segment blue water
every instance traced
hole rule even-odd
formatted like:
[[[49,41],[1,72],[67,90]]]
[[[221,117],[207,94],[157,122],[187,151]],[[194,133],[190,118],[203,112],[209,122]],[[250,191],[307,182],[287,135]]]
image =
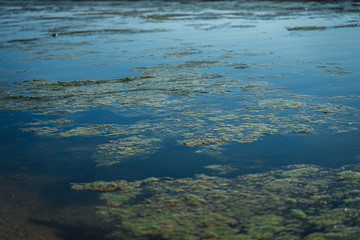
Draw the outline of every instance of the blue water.
[[[108,227],[94,219],[94,208],[99,202],[97,193],[78,193],[70,190],[70,183],[122,179],[130,181],[154,176],[179,178],[201,173],[217,175],[203,167],[214,164],[228,165],[237,169],[224,177],[233,177],[250,173],[258,173],[293,164],[311,164],[333,168],[359,163],[360,121],[359,106],[360,72],[359,67],[360,5],[356,3],[237,1],[212,2],[194,1],[187,2],[137,1],[4,1],[0,7],[0,136],[0,168],[3,187],[0,191],[4,221],[0,221],[0,239],[38,239],[40,235],[48,239],[102,239],[108,232]],[[161,138],[161,148],[144,155],[131,157],[111,166],[96,166],[100,156],[95,154],[99,146],[130,136],[121,135],[99,134],[84,136],[62,137],[61,134],[77,127],[112,124],[130,129],[139,123],[152,125],[144,128],[144,136]],[[178,144],[190,134],[226,137],[213,129],[227,125],[239,126],[245,122],[270,124],[279,131],[245,143],[231,139],[216,152],[199,146],[191,148]],[[111,85],[105,90],[92,91],[97,85],[90,85],[78,92],[64,89],[63,96],[73,97],[68,103],[56,100],[47,102],[39,109],[34,101],[16,102],[17,96],[52,96],[60,93],[41,86],[17,84],[36,79],[43,79],[52,83],[91,80],[109,80],[135,76],[136,81],[115,88]],[[300,123],[290,117],[294,116],[307,115],[324,123],[307,123],[315,129],[310,133],[287,132],[286,124]],[[40,134],[28,130],[33,122],[70,119],[72,123],[57,126],[55,133]],[[259,108],[257,104],[273,98],[305,102],[307,107],[281,110],[271,106]],[[331,104],[351,109],[329,114],[315,111],[322,104]],[[62,110],[73,110],[73,105],[79,112],[50,115],[46,112]],[[232,114],[240,118],[215,121],[210,119]],[[324,27],[320,30],[290,30],[292,27]],[[91,104],[89,95],[106,104]],[[245,120],[248,114],[253,115],[253,120]],[[260,90],[246,90],[256,85]],[[109,100],[112,96],[116,97],[115,102]],[[17,205],[18,211],[10,212]],[[54,126],[46,123],[39,126]]]

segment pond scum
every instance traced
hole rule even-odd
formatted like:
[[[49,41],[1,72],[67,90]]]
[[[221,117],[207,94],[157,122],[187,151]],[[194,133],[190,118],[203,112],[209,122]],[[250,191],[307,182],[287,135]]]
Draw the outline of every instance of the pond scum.
[[[292,64],[274,62],[278,55],[267,64],[253,57],[268,57],[272,52],[241,50],[235,48],[207,53],[208,44],[188,44],[189,38],[182,43],[175,42],[163,48],[148,48],[140,53],[130,53],[126,57],[122,51],[121,57],[130,62],[139,57],[156,63],[150,67],[133,66],[131,70],[143,73],[137,77],[119,76],[120,78],[53,81],[41,78],[18,82],[0,81],[0,110],[29,111],[38,116],[41,120],[20,126],[23,130],[46,136],[73,137],[102,136],[107,139],[97,147],[94,157],[98,164],[107,166],[119,163],[132,157],[151,154],[165,146],[165,139],[170,136],[177,139],[178,145],[193,149],[195,153],[216,155],[222,152],[226,145],[233,142],[248,143],[260,140],[264,135],[281,134],[314,134],[326,132],[341,133],[359,130],[359,106],[346,103],[358,101],[359,95],[337,96],[329,98],[296,94],[274,84],[274,80],[289,77],[281,75],[265,75],[268,70],[281,66],[286,67]],[[35,26],[42,26],[39,36],[24,39],[10,38],[0,43],[1,48],[19,51],[34,61],[50,61],[60,59],[71,61],[87,52],[82,47],[97,43],[103,47],[103,36],[122,42],[138,40],[140,34],[162,33],[177,30],[167,23],[183,24],[184,28],[198,31],[202,34],[220,29],[245,28],[256,28],[264,21],[297,19],[302,16],[322,18],[328,14],[340,20],[324,25],[304,25],[303,21],[289,21],[290,26],[281,26],[285,33],[319,32],[338,31],[345,29],[358,29],[357,15],[360,11],[357,4],[330,4],[291,2],[284,4],[272,2],[271,6],[255,1],[230,1],[220,5],[201,1],[183,5],[172,2],[151,3],[150,2],[114,3],[118,8],[94,1],[91,5],[81,5],[84,11],[70,17],[63,12],[80,10],[70,4],[58,11],[43,11],[41,6],[33,7],[28,4],[17,6],[25,11],[35,11],[30,29],[40,31]],[[120,119],[132,119],[123,124],[115,122],[108,124],[79,124],[76,120],[77,116],[100,108],[104,108],[117,114]],[[353,74],[349,70],[342,68],[341,64],[315,61],[316,68],[333,77]],[[7,17],[19,12],[9,2],[2,10]],[[96,21],[116,18],[122,23],[120,29],[116,21],[105,28]],[[23,23],[19,20],[4,28],[4,33],[13,28],[23,29]],[[229,22],[220,25],[210,20],[224,19]],[[116,52],[105,52],[106,57],[117,57]],[[48,27],[55,20],[60,25],[55,28]],[[303,64],[300,57],[295,67]],[[96,24],[81,24],[85,20]],[[100,60],[88,62],[97,65]],[[213,9],[213,11],[201,11],[204,9]],[[87,54],[94,53],[92,48]],[[90,36],[98,36],[98,40]],[[245,57],[239,59],[233,56]]]
[[[332,79],[356,75],[340,63],[314,56],[295,56],[296,63],[284,63],[288,58],[281,55],[281,49],[249,50],[270,43],[259,38],[273,39],[273,46],[285,43],[278,38],[305,35],[307,40],[316,41],[305,34],[323,34],[331,30],[330,36],[341,35],[340,30],[358,31],[360,7],[357,3],[288,2],[276,1],[266,4],[261,1],[229,1],[213,4],[208,1],[181,1],[180,5],[173,1],[135,1],[113,1],[108,5],[103,1],[96,1],[60,6],[37,6],[33,1],[12,6],[12,1],[7,1],[0,10],[4,13],[1,35],[0,49],[22,53],[15,59],[37,67],[26,69],[22,66],[0,70],[19,75],[28,72],[37,79],[16,81],[0,78],[0,110],[31,112],[34,121],[20,125],[21,130],[45,137],[58,138],[96,137],[104,141],[94,149],[93,158],[99,166],[110,166],[135,159],[146,158],[174,143],[197,154],[209,154],[222,160],[226,146],[232,143],[251,143],[275,134],[339,134],[359,130],[360,109],[358,103],[359,95],[335,95],[326,97],[297,94],[276,83],[281,80],[300,76],[300,82],[308,87],[317,88],[306,82],[308,75],[302,73],[314,65],[310,77],[315,83],[319,71]],[[292,165],[261,173],[244,175],[232,178],[224,177],[237,169],[230,165],[212,164],[204,167],[205,171],[221,176],[196,175],[190,178],[153,177],[134,181],[121,180],[70,184],[74,191],[99,191],[104,205],[97,207],[97,214],[115,229],[108,237],[121,240],[254,240],[258,239],[285,240],[358,240],[360,235],[360,165],[351,165],[336,169],[325,168],[313,165]],[[55,70],[51,66],[61,60],[70,66],[77,60],[83,60],[86,67],[99,67],[110,63],[109,59],[122,60],[111,62],[118,70],[120,65],[140,61],[144,66],[128,67],[139,76],[120,76],[116,78],[75,80],[73,76],[56,81],[41,78],[35,71],[42,66],[45,73]],[[85,123],[79,119],[100,109],[115,114],[117,119],[112,122]],[[220,37],[234,39],[225,45],[214,46]],[[331,54],[343,53],[341,47],[334,44]],[[253,30],[256,37],[246,38],[246,29]],[[206,39],[194,40],[194,32]],[[11,67],[15,60],[2,61]],[[58,79],[64,75],[54,73],[51,77]],[[271,56],[270,64],[261,59]],[[174,41],[170,36],[163,37],[165,33],[174,34]],[[315,25],[309,19],[322,20]],[[159,45],[146,48],[159,40]],[[145,34],[154,34],[152,41]],[[285,49],[292,50],[294,46],[286,45]],[[286,67],[286,77],[280,70]],[[347,39],[346,44],[350,45],[354,42]],[[115,49],[109,52],[105,45]],[[170,43],[162,45],[165,38]],[[207,38],[215,37],[214,42]]]
[[[116,239],[166,239],[183,240],[210,239],[233,240],[270,239],[341,240],[356,240],[360,235],[360,211],[358,207],[360,202],[360,166],[346,166],[339,169],[327,169],[312,165],[294,165],[263,173],[239,176],[233,179],[224,178],[200,174],[190,178],[174,179],[166,177],[162,178],[152,178],[131,182],[123,180],[108,182],[101,181],[79,184],[72,184],[73,190],[91,190],[105,192],[100,195],[107,205],[99,207],[97,211],[98,216],[113,224],[116,230],[110,236]]]
[[[315,134],[322,131],[337,133],[357,131],[359,123],[353,120],[359,119],[359,108],[332,102],[339,102],[342,98],[319,98],[295,94],[266,81],[249,81],[228,79],[217,74],[198,73],[190,69],[209,68],[220,65],[235,67],[229,63],[218,61],[193,61],[189,63],[142,69],[147,74],[137,77],[128,77],[117,79],[59,82],[37,79],[21,82],[9,83],[1,90],[0,109],[13,110],[34,110],[37,116],[62,116],[59,119],[29,123],[21,129],[41,135],[66,137],[103,136],[109,140],[99,146],[94,154],[97,164],[109,166],[123,161],[135,156],[145,156],[155,152],[165,146],[164,139],[170,136],[178,138],[177,143],[185,147],[193,148],[196,153],[217,155],[221,153],[225,145],[232,142],[249,143],[259,140],[265,135],[278,134]],[[147,119],[136,118],[127,124],[78,124],[71,119],[73,114],[111,106],[121,116],[126,119],[128,113],[136,112],[138,116],[147,116]],[[357,95],[345,97],[357,99]]]
[[[46,80],[34,80],[8,84],[0,99],[1,109],[20,110],[32,110],[40,117],[61,115],[58,119],[28,123],[23,129],[45,136],[71,137],[102,136],[110,140],[98,146],[94,154],[95,161],[101,166],[109,166],[135,157],[148,156],[165,146],[163,140],[168,136],[178,136],[178,145],[195,149],[195,153],[220,154],[224,145],[230,142],[248,143],[256,141],[269,134],[314,134],[323,131],[338,133],[358,130],[354,119],[359,119],[359,108],[330,103],[341,98],[317,99],[309,96],[297,95],[264,81],[253,81],[231,80],[215,75],[184,72],[167,74],[166,69],[153,68],[142,77],[64,82],[53,82]],[[121,180],[109,182],[97,181],[92,183],[72,184],[73,190],[86,190],[105,191],[100,196],[107,204],[98,208],[97,214],[115,227],[115,231],[109,236],[115,239],[171,239],[176,240],[225,239],[294,239],[318,240],[327,239],[357,239],[360,234],[360,211],[358,207],[360,202],[360,166],[349,166],[334,170],[311,165],[295,165],[268,172],[242,176],[232,179],[199,174],[191,178],[149,178],[132,182]],[[147,120],[141,119],[128,124],[111,124],[75,125],[71,115],[95,107],[113,107],[126,115],[127,109],[151,116]],[[214,171],[221,175],[234,170],[231,166],[209,165],[205,169]],[[205,100],[194,103],[194,96]],[[224,99],[235,100],[228,105]]]

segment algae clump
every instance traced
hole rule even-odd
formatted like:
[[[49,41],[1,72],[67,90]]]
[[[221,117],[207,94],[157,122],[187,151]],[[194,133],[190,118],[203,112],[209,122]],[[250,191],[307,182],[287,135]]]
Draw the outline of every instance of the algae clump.
[[[292,165],[268,172],[256,174],[240,176],[236,178],[225,178],[209,176],[202,174],[196,175],[192,178],[150,178],[132,182],[123,181],[108,182],[109,187],[105,187],[107,183],[103,182],[73,185],[75,190],[85,190],[95,186],[101,186],[102,191],[109,191],[101,195],[101,199],[105,200],[107,204],[99,208],[98,215],[116,226],[115,232],[110,235],[117,239],[150,239],[154,237],[179,240],[188,239],[200,240],[205,239],[291,239],[295,240],[304,239],[336,239],[340,236],[350,239],[359,234],[360,214],[358,207],[358,202],[353,199],[360,194],[353,189],[353,181],[338,181],[339,175],[349,174],[348,171],[357,171],[360,166],[349,166],[338,169],[327,169],[312,165]],[[326,227],[326,233],[317,233]]]

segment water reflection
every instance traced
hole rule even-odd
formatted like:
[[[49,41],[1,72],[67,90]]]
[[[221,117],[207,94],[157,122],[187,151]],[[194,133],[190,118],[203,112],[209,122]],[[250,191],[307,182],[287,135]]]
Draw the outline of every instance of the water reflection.
[[[356,193],[350,188],[358,184],[356,166],[340,170],[329,170],[358,162],[359,94],[358,46],[360,5],[356,2],[210,1],[25,1],[5,1],[0,8],[0,79],[1,139],[2,205],[1,239],[38,239],[36,233],[47,239],[100,239],[112,231],[112,226],[94,217],[96,205],[101,205],[95,192],[72,192],[68,183],[123,180],[131,182],[152,177],[181,179],[203,173],[220,177],[216,180],[203,177],[217,186],[250,173],[261,180],[270,181],[272,171],[293,164],[311,164],[317,171],[339,179],[352,197],[336,203],[346,208],[358,205]],[[308,202],[311,206],[282,211],[282,216],[269,215],[269,219],[254,216],[265,213],[254,211],[251,222],[244,223],[239,216],[234,217],[236,224],[228,219],[229,226],[220,226],[225,236],[241,239],[256,239],[289,237],[310,239],[334,237],[347,231],[349,240],[358,233],[356,213],[341,215],[344,219],[327,220],[331,214],[315,214],[320,208],[302,197],[292,196]],[[167,226],[158,227],[159,219],[144,218],[145,223],[130,214],[144,208],[146,201],[126,207],[117,209],[131,215],[126,223],[116,215],[114,224],[120,226],[112,236],[151,239],[159,237],[172,239],[203,238],[219,239],[219,229],[211,233],[199,226],[201,233],[188,232],[174,226],[179,235],[170,235]],[[205,208],[214,214],[217,201],[183,185],[187,206],[203,208],[201,199],[208,199]],[[175,195],[162,192],[149,182],[146,191],[152,192],[155,200],[159,194],[169,200]],[[263,221],[270,220],[278,223],[289,219],[295,223],[284,230]],[[304,180],[300,173],[291,183],[300,181],[313,190],[316,196],[323,192]],[[296,234],[296,223],[307,225],[308,232]],[[342,211],[333,205],[325,205],[330,212]],[[323,185],[323,175],[310,174]],[[221,205],[231,210],[233,206],[225,202]],[[334,188],[338,194],[338,182],[332,182]],[[330,229],[335,226],[339,229],[335,234]],[[140,195],[151,202],[153,197]],[[115,199],[106,206],[118,204]],[[185,222],[194,220],[184,217]]]

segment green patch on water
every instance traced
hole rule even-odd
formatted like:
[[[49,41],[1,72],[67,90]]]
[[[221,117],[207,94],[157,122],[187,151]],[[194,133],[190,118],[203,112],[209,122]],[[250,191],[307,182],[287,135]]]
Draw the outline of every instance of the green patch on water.
[[[25,6],[13,1],[6,1],[0,10],[3,21],[0,31],[0,47],[4,56],[9,56],[2,64],[0,91],[0,110],[23,111],[33,114],[36,118],[33,122],[19,123],[21,130],[45,137],[72,139],[96,138],[104,141],[94,148],[93,157],[99,166],[109,166],[126,161],[145,159],[177,143],[177,149],[223,158],[231,143],[247,144],[266,139],[270,135],[336,134],[358,131],[360,115],[355,88],[357,75],[355,65],[357,44],[349,36],[357,36],[359,5],[349,2],[335,3],[290,1],[286,3],[273,1],[269,5],[259,1],[223,1],[219,4],[208,1],[175,2],[171,1],[97,1],[72,4],[66,3],[43,6],[35,2]],[[206,164],[204,171],[223,177],[212,177],[200,174],[190,178],[150,178],[134,181],[99,181],[72,185],[73,190],[92,190],[102,192],[100,198],[106,203],[98,208],[98,216],[113,224],[115,231],[110,235],[116,239],[219,239],[224,240],[249,239],[355,239],[360,235],[359,222],[359,166],[349,166],[338,169],[329,169],[311,165],[294,165],[267,172],[240,176],[231,180],[222,176],[235,173],[236,168],[226,164]],[[332,35],[336,31],[340,36],[345,33],[342,41]],[[97,110],[106,108],[108,116]],[[333,63],[332,54],[338,63]]]
[[[21,127],[25,131],[29,131],[44,136],[78,137],[91,136],[108,136],[108,143],[99,145],[94,155],[99,165],[111,165],[127,159],[131,156],[149,156],[161,148],[160,142],[168,136],[176,137],[179,145],[192,148],[196,154],[220,154],[226,145],[232,142],[249,143],[260,140],[267,135],[280,134],[312,134],[330,130],[336,133],[358,130],[357,124],[346,124],[359,117],[359,109],[341,104],[333,104],[334,98],[329,99],[298,95],[265,81],[247,81],[229,78],[216,74],[200,73],[203,69],[208,70],[219,67],[235,67],[232,64],[220,61],[188,61],[181,64],[139,68],[145,74],[135,77],[127,77],[112,79],[74,81],[65,82],[61,81],[55,82],[42,79],[11,83],[4,83],[0,100],[0,109],[23,111],[31,110],[38,115],[61,115],[60,119],[49,121],[41,121]],[[109,107],[123,117],[132,113],[149,116],[146,121],[140,119],[124,124],[79,124],[74,121],[77,112],[91,112],[91,109]]]
[[[354,239],[355,234],[360,234],[360,212],[357,206],[359,201],[353,201],[354,197],[359,198],[359,194],[352,191],[360,184],[355,177],[349,177],[345,182],[338,177],[355,175],[343,171],[360,170],[358,165],[345,167],[338,169],[327,169],[312,165],[294,165],[267,172],[256,174],[239,176],[234,179],[207,176],[202,174],[189,178],[172,179],[168,178],[130,182],[122,180],[117,182],[108,182],[108,189],[105,182],[95,183],[72,184],[72,189],[79,190],[111,191],[101,195],[101,199],[105,200],[107,204],[98,208],[98,215],[113,224],[117,230],[110,235],[115,239],[150,239],[155,236],[168,239],[322,239],[350,239]],[[325,228],[327,233],[317,233]]]

